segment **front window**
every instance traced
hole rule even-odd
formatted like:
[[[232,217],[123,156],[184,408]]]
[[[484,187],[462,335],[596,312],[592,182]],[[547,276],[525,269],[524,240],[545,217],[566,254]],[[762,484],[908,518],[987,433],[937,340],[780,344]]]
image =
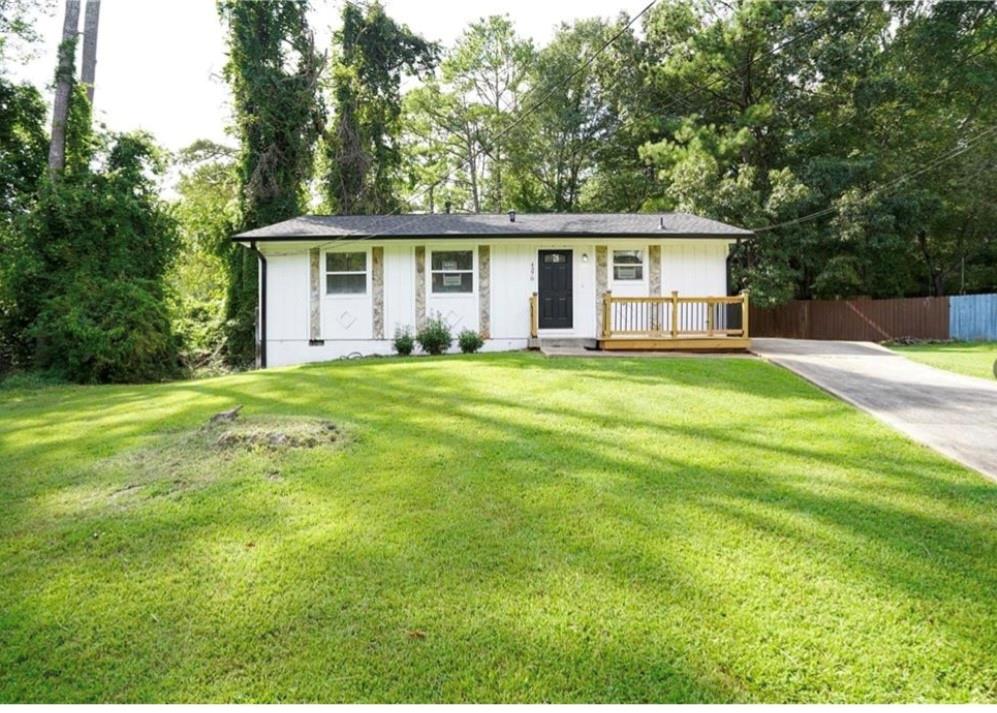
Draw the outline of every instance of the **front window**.
[[[326,291],[328,295],[353,294],[365,294],[367,287],[367,252],[331,253],[326,253]]]
[[[613,250],[613,272],[614,280],[619,281],[639,281],[643,279],[643,251],[639,250]]]
[[[431,269],[432,293],[471,293],[473,289],[473,251],[433,251],[431,257]]]

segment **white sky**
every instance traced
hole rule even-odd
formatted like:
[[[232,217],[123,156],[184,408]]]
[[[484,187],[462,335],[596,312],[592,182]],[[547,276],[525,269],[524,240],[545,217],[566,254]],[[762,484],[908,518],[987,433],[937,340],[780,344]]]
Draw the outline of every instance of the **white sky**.
[[[220,73],[225,61],[224,37],[213,0],[102,0],[95,88],[95,118],[118,131],[141,129],[151,132],[159,143],[174,151],[201,137],[225,142],[224,128],[228,122],[228,92]],[[387,13],[428,39],[450,45],[470,22],[492,14],[509,14],[519,33],[539,44],[547,43],[559,22],[595,16],[614,17],[622,11],[635,15],[645,3],[638,0],[421,0],[385,0]],[[6,71],[11,78],[30,81],[41,89],[50,86],[63,18],[63,2],[56,0],[52,13],[37,20],[42,39],[33,59],[25,64],[9,63]],[[319,48],[327,48],[332,26],[337,23],[341,5],[337,0],[313,0],[312,22]]]

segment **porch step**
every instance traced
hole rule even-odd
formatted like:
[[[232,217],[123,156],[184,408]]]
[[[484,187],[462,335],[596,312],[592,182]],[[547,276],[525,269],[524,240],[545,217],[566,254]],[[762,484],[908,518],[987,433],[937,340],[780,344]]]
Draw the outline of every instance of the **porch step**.
[[[597,349],[597,341],[594,339],[580,338],[541,338],[533,340],[537,343],[537,348],[546,355],[560,355],[576,353],[583,353],[587,351]]]
[[[598,346],[600,350],[611,351],[678,351],[701,352],[744,352],[750,350],[750,340],[744,337],[736,336],[685,336],[681,335],[673,338],[664,337],[620,336],[599,340]]]

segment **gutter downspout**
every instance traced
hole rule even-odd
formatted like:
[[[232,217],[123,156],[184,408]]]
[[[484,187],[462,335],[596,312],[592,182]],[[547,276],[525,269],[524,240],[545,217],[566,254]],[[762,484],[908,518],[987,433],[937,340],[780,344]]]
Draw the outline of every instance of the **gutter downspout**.
[[[267,368],[267,312],[266,308],[267,300],[267,263],[265,255],[256,247],[256,241],[250,241],[249,248],[258,256],[260,281],[259,292],[259,319],[260,341],[260,368]]]

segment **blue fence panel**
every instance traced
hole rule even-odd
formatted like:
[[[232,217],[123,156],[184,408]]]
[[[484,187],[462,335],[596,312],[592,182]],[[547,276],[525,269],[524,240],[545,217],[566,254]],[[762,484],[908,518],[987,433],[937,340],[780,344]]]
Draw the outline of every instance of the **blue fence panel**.
[[[997,340],[997,294],[981,294],[976,295],[951,296],[949,300],[950,322],[950,339],[968,341]]]

